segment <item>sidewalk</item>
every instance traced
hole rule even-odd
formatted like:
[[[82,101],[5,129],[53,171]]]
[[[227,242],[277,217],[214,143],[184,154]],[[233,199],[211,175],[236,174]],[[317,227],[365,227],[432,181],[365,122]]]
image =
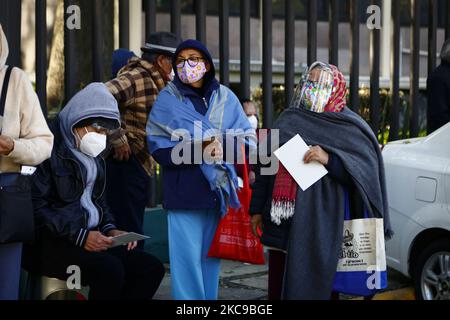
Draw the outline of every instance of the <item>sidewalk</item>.
[[[267,283],[268,285],[268,265],[259,266],[251,265],[233,261],[223,260],[221,269],[219,295],[219,300],[267,300],[268,294]],[[394,270],[388,270],[388,282],[389,286],[387,290],[375,296],[374,300],[414,300],[414,295],[411,286],[411,281]],[[159,289],[154,298],[158,300],[171,300],[170,277],[169,265],[166,265],[167,273]],[[359,299],[359,298],[348,296],[341,296],[342,299]]]
[[[267,286],[268,280],[267,265],[256,266],[233,261],[223,260],[221,266],[219,297],[220,300],[267,300]],[[169,266],[166,265],[167,273],[161,285],[154,298],[158,300],[171,300],[170,275]]]

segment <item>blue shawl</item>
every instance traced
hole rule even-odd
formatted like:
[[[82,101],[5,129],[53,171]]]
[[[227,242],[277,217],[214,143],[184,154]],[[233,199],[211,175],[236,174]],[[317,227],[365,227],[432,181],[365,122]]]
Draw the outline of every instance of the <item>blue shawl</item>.
[[[151,154],[160,149],[172,148],[181,143],[192,142],[196,143],[194,133],[202,132],[203,141],[219,134],[223,136],[228,135],[227,130],[232,129],[242,132],[241,136],[246,136],[245,142],[251,151],[256,148],[256,136],[236,96],[226,86],[221,86],[212,93],[207,113],[203,115],[197,112],[190,99],[182,95],[174,84],[170,83],[159,95],[151,111],[147,125],[147,135],[149,150]],[[222,217],[227,213],[228,206],[239,209],[240,205],[236,190],[238,186],[237,177],[234,165],[226,162],[221,163],[209,164],[202,162],[200,166],[202,172],[209,183],[212,190],[216,192],[220,201],[220,210]],[[184,131],[184,135],[180,135],[180,129]],[[236,137],[240,135],[232,134]]]

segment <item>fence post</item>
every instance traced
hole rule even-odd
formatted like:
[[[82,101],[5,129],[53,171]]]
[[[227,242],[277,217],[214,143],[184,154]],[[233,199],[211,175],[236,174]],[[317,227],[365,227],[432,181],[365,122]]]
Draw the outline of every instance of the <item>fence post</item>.
[[[75,45],[75,30],[69,30],[65,22],[64,23],[64,54],[65,74],[64,78],[65,84],[65,99],[63,105],[66,105],[69,100],[74,96],[78,89],[77,82],[77,75],[76,71],[78,67],[76,60]],[[67,10],[70,6],[74,4],[74,0],[64,0],[64,21],[68,20],[67,19]]]
[[[350,74],[350,106],[352,110],[358,113],[360,108],[359,93],[359,58],[360,28],[359,5],[359,0],[351,0],[350,14],[351,16],[351,42],[350,49],[351,53]]]
[[[329,0],[329,62],[334,65],[338,67],[339,39],[339,5],[338,0]]]
[[[241,87],[240,91],[241,95],[241,98],[250,98],[250,33],[250,0],[241,0],[240,3],[241,7],[240,18],[240,49],[241,81]]]
[[[171,32],[179,36],[181,35],[181,0],[171,0]]]
[[[36,23],[35,27],[36,31],[36,61],[35,65],[36,69],[36,90],[44,116],[47,117],[47,92],[46,88],[47,84],[47,28],[46,9],[47,7],[46,0],[36,0],[35,14],[36,16]]]
[[[9,48],[10,52],[7,60],[7,64],[13,66],[21,68],[21,61],[21,21],[22,1],[20,0],[15,1],[5,0],[0,0],[0,23],[2,23],[4,31],[9,43]]]
[[[448,39],[450,36],[450,1],[447,0],[446,3],[445,8],[443,8],[445,11],[445,39]]]
[[[420,49],[420,8],[421,0],[411,0],[411,15],[412,19],[411,34],[411,61],[410,68],[411,66],[410,85],[410,104],[411,116],[410,133],[410,137],[417,137],[419,133],[419,114],[418,96],[419,92],[420,60],[420,55],[419,57]]]
[[[307,61],[308,65],[310,65],[317,60],[317,0],[308,0],[308,16],[307,21],[308,29],[307,27],[308,32],[307,39],[308,43],[307,48]]]
[[[229,0],[220,0],[219,5],[219,33],[220,69],[220,79],[222,84],[229,87]]]
[[[119,46],[122,48],[129,49],[130,45],[130,40],[129,17],[129,0],[119,0]]]
[[[399,109],[400,105],[399,90],[400,68],[400,56],[401,52],[400,43],[400,5],[398,1],[392,1],[392,13],[391,17],[392,23],[392,34],[391,38],[392,44],[391,67],[391,82],[390,87],[391,105],[390,129],[389,134],[389,141],[393,141],[398,140],[399,134]]]
[[[292,100],[294,91],[295,81],[295,21],[294,0],[286,0],[285,5],[285,106],[288,107]]]
[[[196,36],[197,40],[198,40],[206,45],[206,1],[204,0],[195,0],[196,23]]]
[[[145,28],[146,40],[150,34],[156,31],[156,0],[144,0],[145,12]]]
[[[436,60],[437,48],[436,50],[437,42],[437,23],[438,11],[437,4],[438,6],[437,0],[429,0],[429,4],[428,9],[429,9],[428,16],[429,21],[428,30],[428,75],[430,75],[432,71],[436,68]]]
[[[370,60],[371,77],[370,78],[370,121],[373,132],[377,136],[379,130],[380,124],[380,95],[379,91],[380,87],[379,83],[380,75],[380,55],[381,53],[380,36],[381,31],[375,27],[371,32]],[[377,6],[381,8],[381,0],[372,0],[372,4]]]
[[[392,0],[382,0],[382,18],[381,43],[381,56],[380,69],[381,77],[386,79],[390,79],[391,62],[392,44]]]
[[[102,0],[93,0],[92,3],[93,10],[92,21],[92,34],[93,32],[92,41],[93,55],[92,59],[93,63],[93,80],[96,82],[103,82],[104,78],[103,47],[103,29],[102,8],[103,10]]]
[[[273,120],[272,81],[272,0],[263,0],[263,69],[262,67],[263,75],[263,107],[264,113],[263,122],[264,128],[271,128]]]

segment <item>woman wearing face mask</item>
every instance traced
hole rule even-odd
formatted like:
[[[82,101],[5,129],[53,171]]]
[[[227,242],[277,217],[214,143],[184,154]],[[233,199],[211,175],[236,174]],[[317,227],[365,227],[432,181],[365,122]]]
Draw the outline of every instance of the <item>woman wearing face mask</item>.
[[[147,130],[150,151],[157,162],[163,166],[164,209],[168,209],[169,247],[171,270],[172,293],[175,300],[206,300],[217,299],[220,264],[220,260],[207,257],[211,242],[220,219],[227,211],[228,206],[239,207],[236,191],[237,179],[233,164],[222,160],[229,150],[234,151],[232,146],[236,136],[231,135],[224,137],[229,129],[239,129],[248,134],[247,145],[255,147],[255,134],[237,98],[228,88],[221,86],[215,78],[215,71],[212,59],[204,45],[195,40],[187,40],[178,47],[174,59],[175,80],[160,93],[150,115]],[[183,161],[175,161],[180,152],[178,146],[186,146],[182,152],[185,157]],[[183,132],[183,143],[173,137],[177,137],[176,132]],[[211,136],[217,138],[209,145]],[[240,150],[238,145],[234,143],[235,149]],[[202,162],[202,145],[204,149]],[[196,152],[200,159],[195,157]],[[192,143],[205,141],[205,143]]]
[[[158,288],[164,274],[164,268],[156,258],[144,252],[133,250],[137,244],[131,242],[125,247],[112,248],[112,237],[126,233],[117,229],[105,200],[105,161],[98,156],[106,149],[107,135],[120,128],[118,104],[105,85],[98,83],[90,85],[75,96],[71,100],[50,126],[55,138],[55,145],[51,158],[39,167],[33,178],[32,196],[35,213],[37,240],[34,245],[26,249],[25,266],[34,273],[64,280],[68,277],[67,268],[72,265],[80,267],[82,284],[90,287],[89,298],[95,300],[114,299],[151,299]]]
[[[258,111],[255,105],[252,100],[246,98],[242,100],[242,104],[244,111],[247,116],[250,123],[253,129],[257,130],[259,126]]]
[[[318,162],[325,166],[329,174],[305,191],[301,190],[285,168],[280,164],[278,172],[275,176],[258,175],[254,185],[250,211],[255,236],[258,228],[262,230],[261,242],[271,249],[269,267],[269,299],[330,299],[338,260],[338,252],[342,244],[345,191],[349,194],[351,215],[361,216],[366,208],[370,217],[384,218],[386,236],[391,236],[385,185],[383,162],[377,140],[370,128],[360,117],[345,106],[346,85],[343,75],[335,66],[316,62],[308,70],[299,85],[289,108],[284,111],[274,126],[280,133],[280,146],[299,134],[311,147],[302,160],[306,163]],[[270,150],[275,151],[278,146],[272,146]]]

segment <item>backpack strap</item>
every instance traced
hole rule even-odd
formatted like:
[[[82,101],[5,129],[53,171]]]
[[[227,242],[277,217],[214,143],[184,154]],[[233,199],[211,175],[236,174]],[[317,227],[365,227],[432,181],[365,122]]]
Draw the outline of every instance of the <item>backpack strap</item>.
[[[8,65],[7,69],[3,83],[3,87],[1,92],[0,101],[0,116],[4,116],[5,107],[8,88],[11,74],[13,67],[9,66]]]

